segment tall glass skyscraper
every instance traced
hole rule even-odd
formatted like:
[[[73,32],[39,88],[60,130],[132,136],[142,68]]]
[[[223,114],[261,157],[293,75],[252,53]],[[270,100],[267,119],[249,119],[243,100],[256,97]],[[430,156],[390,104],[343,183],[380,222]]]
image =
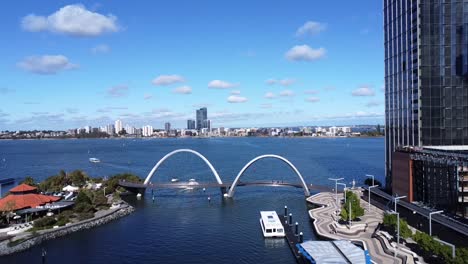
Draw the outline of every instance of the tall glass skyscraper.
[[[196,128],[197,130],[201,130],[203,127],[203,122],[208,119],[207,116],[207,109],[208,108],[204,107],[197,110],[196,111]]]
[[[468,0],[384,0],[385,83],[386,131],[386,170],[387,188],[391,188],[392,156],[395,148],[401,146],[437,146],[468,145]]]

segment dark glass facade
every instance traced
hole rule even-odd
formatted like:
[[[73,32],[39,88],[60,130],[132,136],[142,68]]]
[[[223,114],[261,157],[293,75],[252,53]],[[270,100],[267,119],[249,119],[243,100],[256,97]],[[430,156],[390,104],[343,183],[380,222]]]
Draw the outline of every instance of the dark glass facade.
[[[468,145],[468,0],[384,0],[384,32],[385,54],[386,152],[386,166],[387,188],[391,187],[391,167],[392,154],[397,146],[463,145]]]
[[[201,130],[203,127],[203,122],[208,119],[207,116],[207,109],[208,108],[204,107],[197,110],[196,111],[196,128],[197,130]]]

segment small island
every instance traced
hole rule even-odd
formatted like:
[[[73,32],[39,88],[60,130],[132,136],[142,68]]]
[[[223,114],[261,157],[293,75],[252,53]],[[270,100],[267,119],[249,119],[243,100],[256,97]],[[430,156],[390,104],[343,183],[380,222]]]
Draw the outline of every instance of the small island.
[[[142,182],[141,178],[132,174],[119,174],[106,178],[92,178],[79,169],[70,173],[61,171],[56,175],[50,177],[38,184],[32,177],[27,177],[17,186],[11,189],[5,196],[0,199],[0,255],[7,255],[22,251],[39,244],[43,241],[66,235],[73,232],[98,226],[127,215],[133,212],[134,208],[122,200],[120,196],[126,191],[117,185],[122,180],[133,182]]]

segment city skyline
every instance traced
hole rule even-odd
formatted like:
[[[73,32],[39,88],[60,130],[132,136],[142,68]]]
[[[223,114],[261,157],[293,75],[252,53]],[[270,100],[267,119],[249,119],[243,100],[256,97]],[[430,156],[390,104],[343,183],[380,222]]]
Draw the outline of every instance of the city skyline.
[[[267,126],[365,124],[384,124],[383,98],[384,70],[382,59],[383,45],[381,30],[381,4],[373,1],[335,5],[328,3],[299,3],[301,8],[283,3],[274,3],[265,15],[263,3],[236,2],[231,4],[211,2],[203,5],[191,3],[140,3],[129,8],[121,3],[92,4],[66,1],[59,3],[10,5],[1,28],[6,40],[1,53],[0,71],[4,77],[0,83],[0,130],[43,129],[62,129],[111,123],[118,119],[136,126],[169,122],[175,127],[184,127],[187,119],[193,118],[193,111],[204,106],[210,107],[210,120],[219,126]],[[154,15],[148,10],[167,10]],[[71,17],[68,25],[62,18]],[[223,14],[222,19],[212,14]]]

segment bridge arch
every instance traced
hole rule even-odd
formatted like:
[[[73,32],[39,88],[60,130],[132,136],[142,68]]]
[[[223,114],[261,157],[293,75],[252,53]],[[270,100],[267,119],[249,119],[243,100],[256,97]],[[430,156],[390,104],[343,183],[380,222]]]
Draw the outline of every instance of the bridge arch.
[[[231,186],[227,195],[229,197],[233,197],[235,192],[235,189],[239,182],[243,174],[251,165],[259,160],[267,158],[272,158],[280,160],[287,164],[296,174],[299,178],[304,191],[305,196],[310,196],[310,192],[301,174],[298,170],[290,161],[283,157],[278,155],[271,154],[267,154],[265,155],[261,155],[253,159],[244,166],[238,174],[235,179]]]
[[[182,152],[190,153],[194,154],[202,159],[208,166],[211,170],[216,179],[218,184],[223,184],[223,183],[219,175],[213,166],[207,158],[198,152],[194,150],[190,149],[177,149],[167,154],[161,159],[159,160],[150,172],[146,178],[144,182],[144,184],[148,184],[151,179],[157,170],[164,161],[173,155]]]

